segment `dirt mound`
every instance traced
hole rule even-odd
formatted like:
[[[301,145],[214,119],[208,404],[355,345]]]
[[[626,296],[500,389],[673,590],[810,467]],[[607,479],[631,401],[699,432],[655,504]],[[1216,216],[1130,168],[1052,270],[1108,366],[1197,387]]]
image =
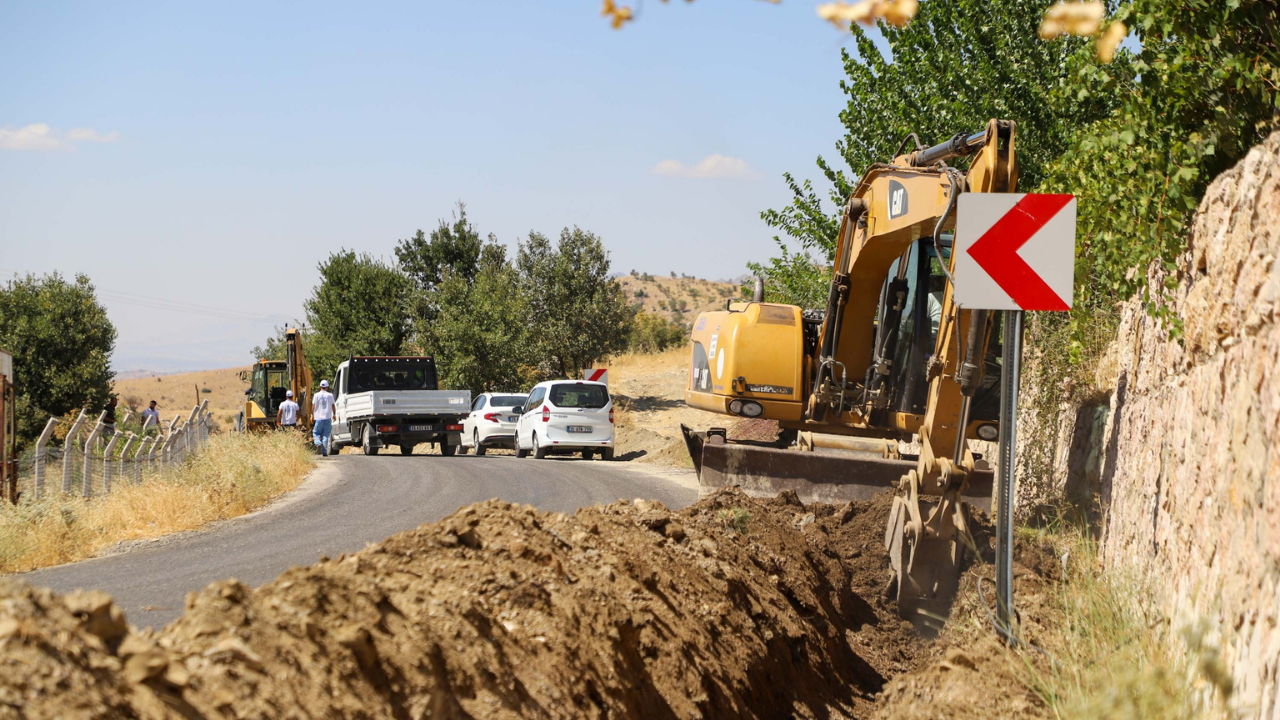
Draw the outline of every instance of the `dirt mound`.
[[[910,668],[921,645],[880,596],[888,561],[880,545],[888,498],[841,507],[801,505],[792,494],[764,501],[726,490],[678,513],[644,500],[593,507],[569,516],[493,501],[467,507],[440,522],[397,535],[354,555],[291,570],[255,591],[232,579],[190,596],[185,615],[158,635],[105,636],[88,631],[103,608],[77,615],[55,596],[14,583],[0,585],[0,630],[18,624],[0,647],[0,700],[11,708],[35,694],[46,704],[24,708],[34,718],[74,704],[85,717],[135,716],[497,718],[684,718],[865,717],[888,678]],[[48,669],[34,679],[25,661]]]
[[[1026,646],[1018,653],[1009,649],[991,628],[987,609],[994,606],[994,584],[980,579],[993,577],[994,554],[988,555],[986,564],[974,564],[965,574],[949,623],[939,638],[918,654],[915,668],[890,680],[880,698],[875,720],[932,720],[939,717],[960,720],[1028,720],[1052,717],[1052,713],[1026,683],[1026,663],[1048,663],[1047,657]],[[1050,547],[1033,542],[1015,543],[1014,574],[1015,603],[1022,626],[1020,634],[1023,640],[1036,645],[1046,623],[1061,621],[1045,609],[1046,595],[1062,578],[1062,565]],[[990,546],[990,526],[979,518],[979,547]]]

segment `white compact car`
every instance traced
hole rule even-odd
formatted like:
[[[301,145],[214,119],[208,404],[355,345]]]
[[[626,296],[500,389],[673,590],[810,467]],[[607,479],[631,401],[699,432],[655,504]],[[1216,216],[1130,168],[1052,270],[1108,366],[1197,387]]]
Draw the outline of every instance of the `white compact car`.
[[[531,451],[535,458],[543,458],[550,454],[562,454],[581,452],[583,459],[591,459],[597,452],[603,460],[612,460],[614,453],[614,418],[612,400],[604,383],[586,381],[557,380],[540,383],[533,388],[522,408],[516,429],[516,457],[526,457]]]
[[[484,455],[488,447],[514,448],[516,427],[518,416],[516,409],[524,404],[528,396],[520,394],[485,392],[476,397],[471,407],[471,412],[463,419],[461,443],[463,448],[475,448],[475,455]]]

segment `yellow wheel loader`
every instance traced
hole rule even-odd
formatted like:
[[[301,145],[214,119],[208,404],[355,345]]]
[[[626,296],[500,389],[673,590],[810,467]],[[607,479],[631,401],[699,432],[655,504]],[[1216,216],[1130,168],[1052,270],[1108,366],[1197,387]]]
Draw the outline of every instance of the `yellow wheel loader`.
[[[259,360],[248,373],[242,373],[242,378],[250,381],[250,388],[245,391],[246,399],[243,413],[244,429],[251,431],[263,431],[275,429],[278,409],[285,400],[289,391],[293,391],[293,399],[299,406],[297,427],[310,430],[312,424],[311,401],[312,374],[303,352],[300,331],[295,328],[286,328],[285,333],[285,360]]]
[[[844,210],[826,309],[818,310],[762,302],[758,286],[755,301],[730,303],[725,310],[703,313],[695,321],[686,401],[690,406],[725,415],[778,421],[777,441],[730,441],[723,427],[697,432],[682,428],[704,491],[736,484],[751,494],[769,495],[791,488],[805,501],[837,502],[864,498],[890,487],[898,488],[885,536],[894,575],[889,588],[904,616],[923,628],[941,627],[956,591],[964,546],[973,547],[963,495],[989,504],[992,473],[978,467],[966,439],[997,440],[1000,396],[999,331],[993,332],[993,312],[960,309],[952,300],[952,247],[958,195],[963,192],[1015,192],[1014,122],[991,120],[982,132],[958,135],[939,145],[923,148],[913,133],[914,149],[865,169]],[[971,158],[967,172],[947,164],[958,158]],[[899,453],[901,440],[917,451]]]

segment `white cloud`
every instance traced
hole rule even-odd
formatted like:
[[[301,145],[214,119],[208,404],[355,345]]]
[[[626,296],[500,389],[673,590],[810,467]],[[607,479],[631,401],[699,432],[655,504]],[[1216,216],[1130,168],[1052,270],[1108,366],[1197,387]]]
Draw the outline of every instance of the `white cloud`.
[[[90,128],[73,128],[67,132],[66,139],[71,142],[87,142],[110,143],[120,140],[120,133],[115,130],[105,134],[101,133],[94,129]]]
[[[8,126],[0,127],[0,150],[73,150],[76,143],[87,142],[110,143],[120,139],[120,133],[114,130],[104,134],[92,128],[73,128],[65,132],[58,131],[43,123],[36,123],[18,128]]]
[[[704,158],[691,166],[677,160],[664,160],[655,165],[652,172],[658,175],[670,177],[705,178],[757,179],[761,174],[755,170],[742,158],[713,154]]]

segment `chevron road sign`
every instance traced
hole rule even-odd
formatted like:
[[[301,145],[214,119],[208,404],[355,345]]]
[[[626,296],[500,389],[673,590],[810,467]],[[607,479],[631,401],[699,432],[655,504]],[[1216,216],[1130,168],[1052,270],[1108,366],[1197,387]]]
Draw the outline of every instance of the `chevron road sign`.
[[[966,193],[959,196],[955,242],[955,301],[965,309],[1067,311],[1071,306],[1073,293],[1076,205],[1075,196],[1063,194]]]

